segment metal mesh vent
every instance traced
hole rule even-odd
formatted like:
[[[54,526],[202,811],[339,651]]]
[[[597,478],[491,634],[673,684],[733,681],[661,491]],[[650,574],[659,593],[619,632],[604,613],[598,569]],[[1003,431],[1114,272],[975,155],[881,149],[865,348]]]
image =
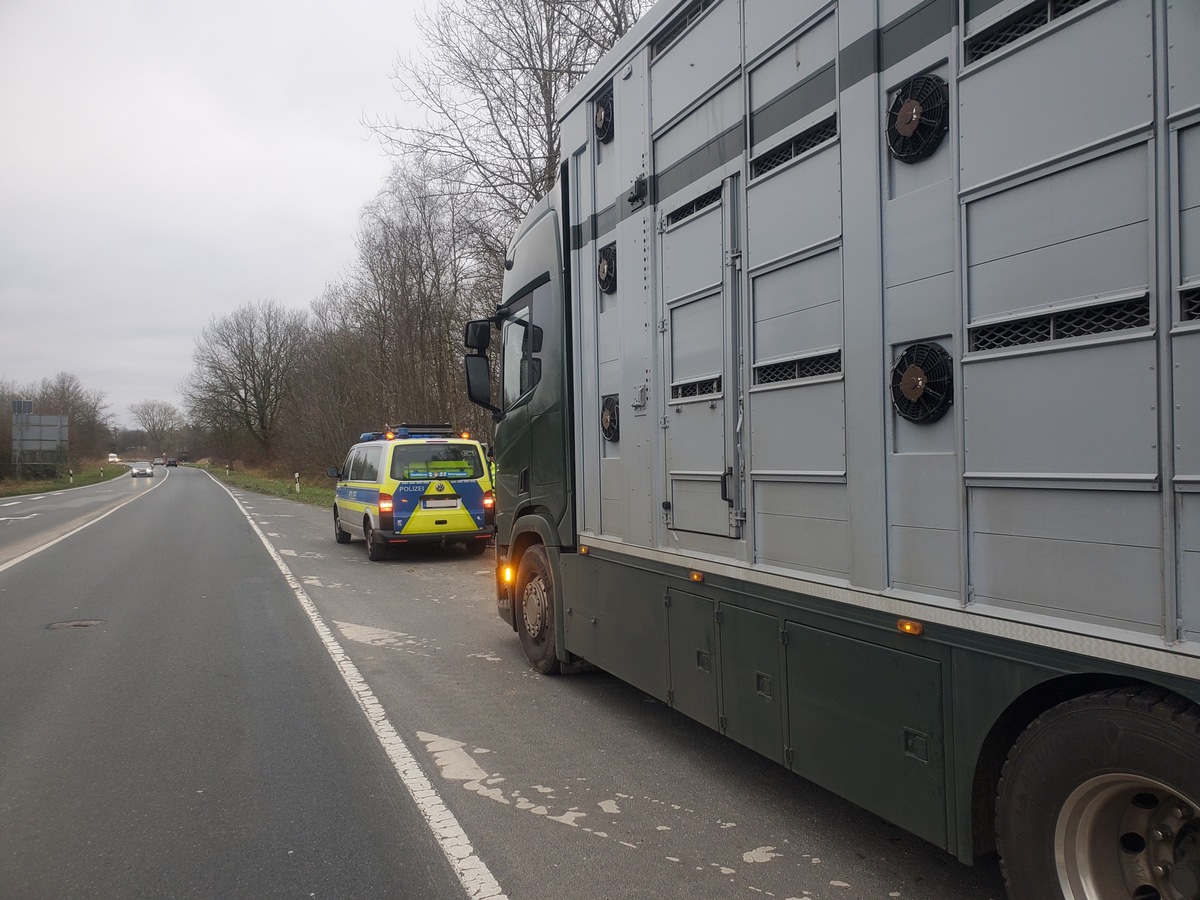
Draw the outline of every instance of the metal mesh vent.
[[[672,399],[687,399],[720,393],[721,387],[721,377],[709,378],[672,386],[671,393]]]
[[[835,115],[820,122],[783,144],[763,153],[752,162],[752,177],[757,177],[810,150],[837,137],[837,119]]]
[[[966,63],[972,63],[1005,46],[1016,41],[1053,20],[1085,5],[1092,0],[1039,0],[993,26],[968,39],[966,43]]]
[[[717,187],[673,211],[666,216],[667,225],[672,225],[689,217],[703,209],[720,201],[721,197],[721,188]]]
[[[992,325],[981,326],[971,330],[971,350],[978,351],[996,349],[1148,326],[1150,322],[1149,297],[1145,296],[1136,299],[1038,316]]]
[[[1191,288],[1180,292],[1181,312],[1183,320],[1195,320],[1200,319],[1200,288]]]
[[[833,353],[759,366],[754,368],[754,385],[765,385],[842,373],[841,352]]]
[[[665,51],[680,35],[708,9],[714,5],[718,0],[696,0],[655,38],[651,46],[651,58],[655,58]]]

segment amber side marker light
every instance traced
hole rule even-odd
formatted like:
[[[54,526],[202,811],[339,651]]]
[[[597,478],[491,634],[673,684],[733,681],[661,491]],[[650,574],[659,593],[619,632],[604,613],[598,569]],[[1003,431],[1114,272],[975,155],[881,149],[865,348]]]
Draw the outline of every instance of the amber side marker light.
[[[908,619],[898,619],[896,625],[897,629],[904,633],[916,636],[923,634],[923,624],[917,621]]]
[[[513,581],[513,570],[511,566],[504,566],[501,571],[501,579],[506,584],[511,584]]]
[[[582,555],[588,555],[590,549],[586,546],[582,545],[579,548],[579,553]]]
[[[692,582],[698,583],[702,583],[704,580],[704,573],[697,571],[689,571],[689,577]]]

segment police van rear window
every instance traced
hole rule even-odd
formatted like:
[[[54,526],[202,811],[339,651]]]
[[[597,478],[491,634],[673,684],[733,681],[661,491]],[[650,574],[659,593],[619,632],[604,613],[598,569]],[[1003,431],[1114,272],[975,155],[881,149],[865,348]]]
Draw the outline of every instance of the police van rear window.
[[[397,445],[393,450],[390,472],[392,480],[402,481],[425,481],[439,479],[478,479],[484,475],[482,460],[476,447],[469,445],[437,444]]]

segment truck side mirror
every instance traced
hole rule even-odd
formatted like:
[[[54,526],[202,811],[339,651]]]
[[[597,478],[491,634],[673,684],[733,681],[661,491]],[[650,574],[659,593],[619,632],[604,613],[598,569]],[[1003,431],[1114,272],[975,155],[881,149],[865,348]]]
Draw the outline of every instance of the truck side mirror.
[[[501,416],[501,410],[491,403],[490,369],[488,358],[481,354],[472,354],[465,357],[468,399],[472,402],[487,409],[492,412],[494,418],[498,421]]]
[[[473,320],[466,323],[464,327],[464,344],[467,348],[478,351],[480,353],[487,350],[490,344],[492,326],[490,320],[483,320]]]

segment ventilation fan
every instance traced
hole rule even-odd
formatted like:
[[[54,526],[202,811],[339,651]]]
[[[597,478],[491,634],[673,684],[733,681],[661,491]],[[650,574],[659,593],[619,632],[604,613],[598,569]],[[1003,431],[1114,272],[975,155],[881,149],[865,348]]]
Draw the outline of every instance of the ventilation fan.
[[[602,398],[600,421],[601,432],[604,439],[611,442],[617,441],[619,437],[619,395],[607,395]]]
[[[616,247],[614,243],[601,248],[599,252],[599,261],[597,269],[597,279],[601,290],[608,295],[616,291],[617,281],[616,256]]]
[[[597,140],[602,143],[607,143],[612,140],[614,132],[614,114],[613,93],[610,89],[596,99],[594,106],[594,127]]]
[[[946,82],[935,75],[919,75],[898,87],[887,113],[886,139],[892,156],[903,163],[914,163],[928,157],[937,149],[949,128],[949,96]]]
[[[942,418],[953,402],[953,368],[951,356],[940,345],[932,343],[917,343],[906,348],[893,365],[891,379],[891,398],[897,413],[906,420],[919,424],[930,424]]]

